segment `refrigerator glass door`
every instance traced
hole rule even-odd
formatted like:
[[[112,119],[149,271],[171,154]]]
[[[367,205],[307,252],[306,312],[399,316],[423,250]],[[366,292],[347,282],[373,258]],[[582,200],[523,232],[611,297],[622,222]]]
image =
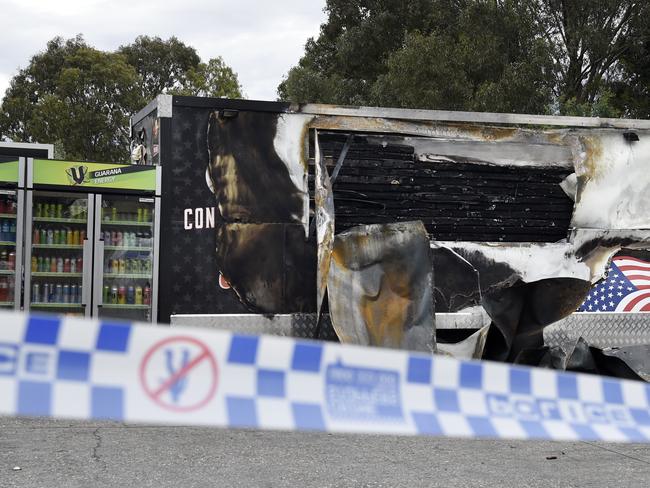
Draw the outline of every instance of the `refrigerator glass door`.
[[[28,196],[28,227],[26,231],[26,268],[25,301],[31,310],[46,311],[76,315],[89,315],[90,310],[88,298],[90,293],[90,275],[92,251],[89,238],[93,226],[88,214],[92,211],[90,195],[40,191],[33,191],[31,200]]]
[[[18,213],[19,206],[17,190],[8,190],[0,189],[0,309],[14,309],[19,301],[20,291],[20,284],[16,279],[20,268],[19,249],[17,246],[17,240],[19,224]]]
[[[113,195],[98,195],[96,199],[95,254],[95,274],[94,300],[96,315],[103,318],[114,318],[138,321],[152,321],[152,301],[154,246],[154,232],[155,210],[154,199],[135,196]]]

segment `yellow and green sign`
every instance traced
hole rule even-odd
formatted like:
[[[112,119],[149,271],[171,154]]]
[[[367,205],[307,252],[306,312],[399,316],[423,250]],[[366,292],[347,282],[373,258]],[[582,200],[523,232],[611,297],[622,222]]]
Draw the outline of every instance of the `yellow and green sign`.
[[[0,162],[0,182],[6,182],[17,183],[19,180],[19,161],[12,161]]]
[[[156,191],[156,167],[135,165],[106,163],[59,161],[55,160],[35,160],[33,162],[33,184],[97,188],[103,188],[150,191]]]

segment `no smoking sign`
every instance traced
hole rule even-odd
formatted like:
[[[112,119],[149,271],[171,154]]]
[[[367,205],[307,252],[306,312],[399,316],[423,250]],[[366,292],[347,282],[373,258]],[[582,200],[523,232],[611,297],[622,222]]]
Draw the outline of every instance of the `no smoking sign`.
[[[152,346],[145,355],[140,366],[140,382],[148,397],[155,403],[165,409],[178,412],[189,412],[197,410],[204,406],[213,398],[217,388],[218,376],[217,360],[205,344],[194,338],[183,336],[178,336],[165,339]]]

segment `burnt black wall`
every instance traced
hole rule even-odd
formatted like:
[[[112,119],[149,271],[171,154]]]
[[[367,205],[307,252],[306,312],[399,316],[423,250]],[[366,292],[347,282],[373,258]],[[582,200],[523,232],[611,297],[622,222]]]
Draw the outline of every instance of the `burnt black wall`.
[[[540,242],[553,242],[566,238],[573,208],[573,202],[558,185],[571,172],[563,168],[543,168],[490,166],[460,159],[456,162],[415,162],[413,146],[391,142],[385,144],[369,143],[367,137],[359,135],[354,138],[333,188],[334,194],[336,233],[357,225],[416,220],[422,220],[433,239],[445,241]],[[347,138],[345,133],[319,133],[319,139],[331,172]],[[313,176],[309,182],[313,190]]]

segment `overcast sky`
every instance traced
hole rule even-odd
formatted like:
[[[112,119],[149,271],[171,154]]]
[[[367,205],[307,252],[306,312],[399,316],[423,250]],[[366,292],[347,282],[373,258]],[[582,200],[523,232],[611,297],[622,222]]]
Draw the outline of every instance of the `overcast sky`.
[[[178,1],[156,0],[0,0],[0,14],[3,20],[0,34],[0,99],[18,69],[26,66],[33,55],[45,48],[47,41],[56,36],[73,37],[80,32],[89,44],[101,50],[113,50],[121,45],[130,43],[140,34],[165,38],[175,36],[188,45],[193,46],[204,61],[220,55],[237,73],[247,99],[275,100],[277,86],[290,67],[296,64],[303,52],[306,39],[318,34],[320,24],[326,20],[323,11],[325,0],[182,0]]]

